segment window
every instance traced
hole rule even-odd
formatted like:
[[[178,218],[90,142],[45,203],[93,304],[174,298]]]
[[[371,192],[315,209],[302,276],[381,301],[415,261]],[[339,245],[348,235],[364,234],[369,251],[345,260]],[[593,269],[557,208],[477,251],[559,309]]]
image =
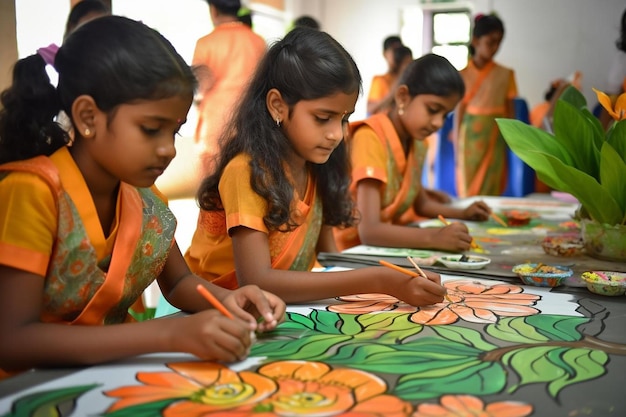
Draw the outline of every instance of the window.
[[[445,57],[459,70],[463,68],[467,65],[468,55],[468,45],[471,39],[470,32],[471,23],[470,10],[455,10],[437,11],[432,13],[432,52]]]

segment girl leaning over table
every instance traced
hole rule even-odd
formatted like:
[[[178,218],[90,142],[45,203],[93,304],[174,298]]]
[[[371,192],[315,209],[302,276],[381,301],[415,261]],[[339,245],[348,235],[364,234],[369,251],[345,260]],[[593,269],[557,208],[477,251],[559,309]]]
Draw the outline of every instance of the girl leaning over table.
[[[331,227],[351,226],[355,221],[352,202],[348,193],[349,165],[344,139],[349,115],[353,113],[361,85],[361,77],[355,62],[343,47],[325,32],[305,28],[295,28],[272,46],[261,62],[222,140],[222,148],[215,173],[204,179],[198,194],[201,210],[191,245],[185,256],[192,271],[217,284],[231,289],[251,283],[276,294],[288,302],[301,302],[359,293],[387,293],[413,305],[422,305],[441,302],[445,293],[438,274],[428,272],[428,278],[415,279],[392,269],[377,267],[322,273],[311,272],[318,252],[337,252]]]
[[[464,89],[463,81],[458,72],[446,58],[433,54],[427,54],[410,63],[403,73],[394,91],[394,100],[389,111],[350,124],[350,138],[348,142],[352,165],[352,180],[351,191],[361,217],[359,223],[354,227],[335,230],[337,246],[342,250],[360,244],[391,247],[431,249],[461,252],[469,249],[472,239],[466,226],[459,222],[438,228],[421,228],[408,226],[419,217],[432,218],[440,216],[470,220],[486,220],[491,210],[482,200],[462,208],[443,203],[432,197],[421,185],[423,159],[426,154],[424,140],[442,127],[448,113],[452,111],[463,95]]]
[[[175,155],[174,138],[187,117],[196,84],[191,69],[163,36],[141,23],[114,15],[92,20],[76,30],[65,41],[53,61],[60,78],[56,88],[50,84],[42,57],[34,54],[15,63],[12,86],[1,94],[3,108],[0,117],[0,277],[0,368],[13,372],[33,367],[89,365],[152,352],[187,352],[207,360],[236,361],[246,356],[251,345],[250,331],[272,329],[281,319],[286,307],[279,298],[252,285],[230,292],[191,274],[173,238],[176,222],[163,197],[153,185]],[[198,313],[187,316],[135,323],[127,311],[155,278],[168,301],[185,311]],[[211,292],[234,314],[234,320],[221,315],[195,290],[199,283]],[[62,109],[72,122],[74,142],[68,147],[68,134],[54,120]],[[265,323],[256,325],[261,316]]]

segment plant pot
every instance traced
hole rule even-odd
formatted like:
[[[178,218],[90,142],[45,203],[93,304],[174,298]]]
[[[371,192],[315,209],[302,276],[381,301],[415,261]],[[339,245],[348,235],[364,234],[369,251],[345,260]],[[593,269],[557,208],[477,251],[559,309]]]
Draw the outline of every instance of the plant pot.
[[[587,254],[596,258],[610,261],[621,262],[626,262],[626,225],[612,225],[604,224],[588,219],[581,219],[581,232],[582,238]]]

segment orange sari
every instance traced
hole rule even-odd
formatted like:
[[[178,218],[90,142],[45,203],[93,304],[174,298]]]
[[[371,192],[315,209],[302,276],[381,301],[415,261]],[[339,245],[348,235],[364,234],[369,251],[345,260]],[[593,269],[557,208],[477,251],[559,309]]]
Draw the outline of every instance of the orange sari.
[[[506,104],[518,94],[513,71],[492,61],[479,70],[470,59],[467,67],[461,71],[467,91],[462,103],[465,109],[458,134],[456,161],[457,194],[462,198],[477,195],[501,195],[506,186],[508,174],[507,157],[507,146],[499,131],[495,119],[499,117],[509,117]]]
[[[312,269],[316,261],[316,247],[322,225],[322,205],[316,189],[315,178],[309,173],[305,195],[301,200],[296,198],[293,203],[299,227],[287,232],[266,229],[263,219],[267,211],[267,205],[264,199],[253,191],[250,184],[249,156],[240,154],[231,161],[224,171],[219,187],[223,210],[219,211],[200,210],[197,226],[191,245],[185,254],[185,259],[193,272],[217,285],[230,289],[238,288],[234,255],[229,230],[241,226],[267,233],[272,267],[273,269],[304,271]]]
[[[120,323],[134,320],[128,311],[145,289],[162,271],[173,243],[176,221],[162,197],[152,189],[140,189],[121,182],[118,197],[116,223],[110,236],[104,241],[97,214],[86,185],[67,148],[62,148],[49,157],[40,156],[32,159],[4,164],[0,168],[0,188],[10,186],[9,176],[30,173],[37,175],[28,177],[33,184],[46,183],[54,201],[50,216],[56,220],[56,225],[50,225],[41,234],[41,239],[51,243],[44,251],[28,247],[11,237],[16,234],[6,233],[0,243],[0,264],[45,276],[41,321],[67,324],[96,325]],[[40,228],[31,232],[31,224],[10,225],[11,219],[22,217],[7,210],[7,217],[0,220],[6,228],[19,227],[26,237],[40,232]],[[32,190],[17,187],[7,195],[18,196],[11,202],[18,206],[20,196]],[[53,235],[43,236],[50,230]]]
[[[374,179],[382,182],[381,193],[381,222],[397,224],[406,224],[416,220],[417,216],[413,209],[414,202],[421,188],[422,168],[427,149],[427,142],[414,140],[410,147],[408,155],[405,155],[402,144],[390,120],[386,114],[376,114],[365,120],[355,122],[350,125],[350,137],[348,145],[352,161],[352,180],[351,191],[353,198],[356,198],[356,188],[359,181],[366,179]],[[343,250],[360,244],[357,227],[342,229],[334,228],[334,237],[339,250]]]

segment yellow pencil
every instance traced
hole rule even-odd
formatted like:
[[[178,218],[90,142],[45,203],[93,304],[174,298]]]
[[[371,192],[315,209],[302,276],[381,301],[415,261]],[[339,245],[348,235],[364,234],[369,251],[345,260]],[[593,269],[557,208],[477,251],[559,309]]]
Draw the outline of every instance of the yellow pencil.
[[[379,263],[384,266],[388,267],[397,271],[413,277],[415,277],[419,276],[419,274],[396,265],[385,261],[380,259]]]
[[[219,311],[225,316],[231,319],[234,319],[234,317],[218,299],[210,292],[206,288],[199,283],[196,288],[199,293],[204,298],[215,308]]]
[[[441,215],[438,215],[438,219],[447,226],[448,225],[451,223]],[[480,248],[480,247],[475,241],[473,237],[472,238],[470,245],[471,248],[474,249]]]

